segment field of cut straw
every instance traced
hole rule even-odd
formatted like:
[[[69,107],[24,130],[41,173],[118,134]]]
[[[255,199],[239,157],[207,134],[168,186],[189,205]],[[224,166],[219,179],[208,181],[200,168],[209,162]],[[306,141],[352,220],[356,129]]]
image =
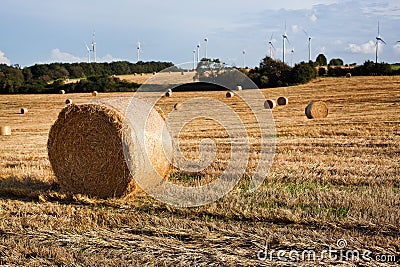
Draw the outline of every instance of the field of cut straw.
[[[262,186],[256,192],[248,192],[247,188],[251,167],[235,189],[215,203],[195,208],[180,208],[161,203],[142,193],[122,199],[98,199],[82,195],[67,194],[60,191],[49,162],[46,147],[49,130],[68,97],[78,104],[102,97],[129,96],[133,93],[104,94],[94,97],[88,94],[46,95],[0,95],[0,126],[7,125],[12,127],[12,136],[0,136],[0,265],[11,266],[130,266],[156,265],[177,266],[296,266],[335,265],[384,266],[400,264],[400,77],[354,77],[318,79],[308,84],[294,87],[262,90],[266,99],[277,99],[282,96],[288,97],[288,106],[279,106],[273,109],[276,131],[276,152],[273,165]],[[197,174],[174,170],[170,179],[177,183],[205,183],[220,175],[230,153],[225,130],[217,123],[204,119],[190,121],[180,134],[182,151],[189,157],[197,158],[199,142],[205,137],[216,140],[219,161]],[[161,99],[157,105],[167,114],[174,110],[174,105],[199,96],[216,98],[234,109],[238,108],[251,137],[258,137],[252,116],[243,109],[238,97],[226,98],[225,92],[174,92],[172,97]],[[318,100],[326,102],[330,111],[326,119],[307,120],[304,111],[309,102]],[[27,108],[29,112],[21,115],[20,108]]]

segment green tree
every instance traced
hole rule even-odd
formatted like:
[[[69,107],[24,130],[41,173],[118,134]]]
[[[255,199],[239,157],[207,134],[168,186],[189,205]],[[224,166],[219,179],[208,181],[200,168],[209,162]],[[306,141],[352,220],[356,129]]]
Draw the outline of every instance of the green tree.
[[[302,62],[300,63],[295,65],[295,66],[291,71],[291,83],[294,84],[300,84],[309,82],[313,79],[315,79],[317,75],[317,71],[315,67],[313,67],[313,64]]]
[[[343,60],[338,58],[333,58],[335,59],[331,59],[329,63],[329,65],[334,66],[343,66],[344,64]]]
[[[319,66],[327,66],[327,59],[325,55],[323,54],[319,54],[316,59],[316,64]]]

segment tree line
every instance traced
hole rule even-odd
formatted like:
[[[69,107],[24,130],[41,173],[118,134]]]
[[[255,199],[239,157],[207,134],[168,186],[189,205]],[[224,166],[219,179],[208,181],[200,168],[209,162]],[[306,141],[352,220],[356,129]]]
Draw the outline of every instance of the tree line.
[[[105,63],[63,63],[37,64],[33,66],[22,68],[18,66],[8,66],[0,63],[0,94],[23,93],[57,93],[60,89],[69,92],[88,92],[96,90],[102,92],[134,91],[139,88],[139,84],[122,81],[113,76],[138,73],[148,73],[159,72],[174,65],[169,62],[144,62],[132,63],[125,61]],[[343,60],[335,58],[328,62],[324,54],[319,54],[315,62],[301,62],[292,67],[280,61],[267,57],[261,60],[259,67],[241,70],[259,87],[265,88],[296,85],[306,83],[317,77],[337,77],[344,76],[349,73],[353,76],[396,75],[400,75],[400,68],[393,68],[390,64],[367,61],[362,66],[356,66],[355,64],[343,66]],[[208,63],[203,59],[198,65],[197,70],[200,76],[204,76],[200,80],[208,82],[217,81],[221,79],[225,82],[231,80],[235,83],[233,77],[226,77],[220,73],[216,77],[200,75],[203,65]],[[64,83],[68,79],[81,79],[78,83]],[[221,65],[218,59],[209,62],[214,65]]]
[[[362,65],[356,67],[356,64],[344,65],[343,60],[336,58],[330,60],[329,64],[324,54],[319,54],[315,62],[301,62],[292,67],[278,60],[275,60],[269,57],[265,57],[261,62],[259,66],[253,69],[247,70],[243,70],[255,84],[261,88],[265,88],[287,86],[302,84],[309,82],[317,77],[343,77],[350,73],[353,76],[385,76],[400,75],[400,68],[395,68],[391,65],[386,63],[375,63],[371,61],[367,61]]]
[[[61,86],[70,91],[88,91],[87,87],[98,85],[106,86],[105,89],[98,88],[95,90],[102,90],[117,91],[130,90],[136,85],[128,84],[112,76],[139,73],[149,73],[158,72],[174,65],[169,62],[143,62],[131,63],[124,60],[119,62],[105,63],[63,63],[37,64],[33,66],[22,68],[18,66],[8,66],[4,64],[0,64],[0,94],[15,93],[54,93],[59,91]],[[63,84],[66,79],[83,79],[88,78],[84,81],[82,80],[76,84]]]

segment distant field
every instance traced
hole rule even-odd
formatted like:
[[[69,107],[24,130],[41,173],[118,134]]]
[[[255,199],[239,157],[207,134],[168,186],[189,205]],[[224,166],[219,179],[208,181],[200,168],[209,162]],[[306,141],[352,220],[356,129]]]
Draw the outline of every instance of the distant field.
[[[400,65],[391,65],[393,71],[396,71],[400,69]]]
[[[123,199],[102,200],[80,195],[60,193],[48,160],[46,146],[48,132],[69,97],[77,104],[97,99],[88,94],[46,95],[0,95],[0,125],[11,125],[13,136],[0,136],[0,265],[117,266],[141,265],[205,266],[212,265],[289,266],[274,254],[273,260],[260,261],[256,254],[268,244],[268,249],[290,251],[314,250],[320,252],[331,247],[335,249],[340,238],[347,241],[346,250],[371,251],[371,257],[382,255],[396,255],[395,261],[400,264],[400,77],[354,77],[350,79],[340,78],[323,78],[301,86],[261,90],[266,98],[289,97],[289,106],[273,109],[277,139],[276,153],[273,165],[264,183],[258,191],[249,193],[246,186],[257,154],[250,161],[248,172],[234,190],[216,203],[197,208],[180,208],[168,206],[142,194]],[[197,145],[202,138],[213,138],[217,144],[220,160],[207,170],[197,174],[175,171],[170,179],[177,183],[201,183],[212,180],[220,174],[230,154],[224,129],[217,124],[202,119],[191,122],[182,132],[182,148],[187,155],[194,156],[198,153]],[[228,105],[240,115],[250,136],[257,140],[254,117],[238,97],[227,99],[224,92],[186,92],[173,94],[172,98],[161,98],[157,105],[167,114],[173,110],[173,105],[195,97],[213,97]],[[303,113],[306,106],[312,100],[323,100],[329,105],[330,113],[327,119],[308,120]],[[120,76],[120,78],[139,83],[152,76]],[[376,261],[367,262],[360,260],[360,266],[387,266]],[[98,97],[132,96],[134,93],[109,93]],[[313,266],[319,263],[312,261],[289,263],[300,266]],[[29,113],[25,115],[18,114],[21,107],[29,108]],[[347,267],[359,263],[349,260],[341,263]],[[327,259],[322,265],[332,265]],[[220,110],[214,112],[223,116]],[[251,93],[243,90],[240,94]]]

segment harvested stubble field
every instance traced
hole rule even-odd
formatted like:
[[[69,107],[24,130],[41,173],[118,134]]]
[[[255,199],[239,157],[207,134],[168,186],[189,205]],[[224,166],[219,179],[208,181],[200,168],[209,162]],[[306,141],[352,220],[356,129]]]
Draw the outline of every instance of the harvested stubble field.
[[[265,265],[278,266],[297,265],[301,266],[334,265],[386,266],[388,263],[345,260],[341,262],[330,262],[327,256],[323,262],[305,261],[284,263],[273,253],[273,260],[259,261],[256,254],[268,244],[268,249],[278,250],[291,251],[313,250],[319,253],[330,248],[337,249],[337,239],[346,239],[346,250],[371,251],[370,257],[375,258],[379,255],[395,255],[400,264],[400,116],[400,77],[359,77],[350,79],[336,78],[321,79],[298,87],[262,90],[267,99],[276,99],[281,96],[289,97],[289,105],[275,108],[273,112],[276,126],[277,144],[274,164],[259,191],[248,193],[246,178],[230,193],[218,202],[198,208],[177,208],[159,202],[142,193],[128,198],[103,200],[60,192],[48,161],[46,146],[49,129],[64,104],[66,95],[20,95],[0,96],[0,125],[11,125],[13,136],[0,136],[0,264],[15,266],[40,266],[47,265],[70,266],[187,265]],[[181,134],[182,149],[187,151],[187,157],[196,157],[198,139],[208,137],[216,139],[219,154],[224,158],[229,152],[225,145],[226,133],[221,127],[206,120],[193,121]],[[198,96],[213,96],[234,108],[241,105],[237,96],[227,99],[224,92],[210,92],[194,93],[174,93],[172,98],[162,98],[157,105],[167,114],[172,111],[174,104]],[[223,161],[199,174],[193,174],[175,171],[170,179],[178,183],[200,183],[211,180],[220,174]],[[330,114],[326,119],[308,120],[304,113],[305,106],[313,100],[322,100],[328,104]],[[67,95],[76,103],[84,103],[93,100],[90,94]],[[254,121],[242,109],[242,116],[251,137]],[[29,114],[18,114],[21,107],[29,108]],[[129,93],[105,95],[108,97],[133,95]]]

